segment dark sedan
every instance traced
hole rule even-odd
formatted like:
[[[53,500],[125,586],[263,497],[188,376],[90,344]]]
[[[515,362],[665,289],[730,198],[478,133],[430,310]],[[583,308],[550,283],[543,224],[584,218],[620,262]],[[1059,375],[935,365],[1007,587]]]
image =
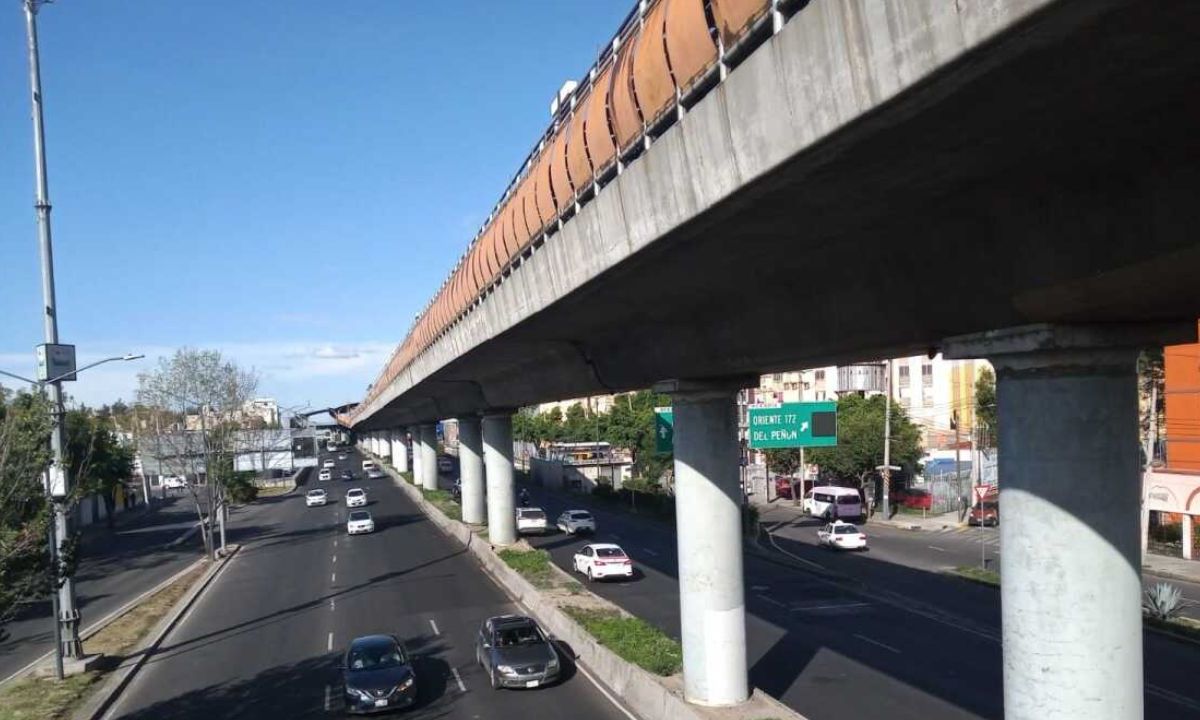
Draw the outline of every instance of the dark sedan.
[[[552,683],[558,678],[561,667],[560,659],[550,640],[534,620],[528,617],[515,615],[506,615],[487,619],[481,627],[476,642],[477,660],[488,673],[492,688],[533,688]]]
[[[372,635],[358,638],[352,641],[344,656],[343,675],[344,694],[347,712],[358,714],[380,712],[412,706],[417,696],[416,676],[408,655],[399,641],[391,635]]]

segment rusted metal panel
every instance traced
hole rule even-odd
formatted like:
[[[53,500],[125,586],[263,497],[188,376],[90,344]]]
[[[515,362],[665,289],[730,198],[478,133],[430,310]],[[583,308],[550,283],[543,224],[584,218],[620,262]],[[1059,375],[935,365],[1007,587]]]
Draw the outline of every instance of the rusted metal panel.
[[[535,199],[535,184],[531,176],[526,177],[516,195],[520,200],[518,217],[514,222],[514,226],[518,231],[516,235],[517,242],[516,246],[510,249],[506,261],[516,255],[529,241],[534,234],[540,230],[540,219],[537,211]]]
[[[660,0],[651,7],[646,15],[641,31],[637,38],[632,55],[632,81],[635,98],[642,118],[650,123],[671,105],[675,97],[675,88],[668,63],[665,44],[667,0]]]
[[[642,129],[642,122],[632,90],[632,72],[638,36],[634,34],[626,38],[618,54],[612,77],[609,106],[609,116],[619,149],[624,151],[640,136]]]
[[[569,180],[576,192],[581,192],[590,184],[592,177],[592,167],[587,152],[584,128],[584,121],[595,93],[589,93],[578,102],[575,111],[570,120],[566,132],[566,168]]]
[[[703,0],[666,0],[666,46],[670,67],[676,84],[681,90],[685,90],[718,61],[718,48],[710,33],[704,11]]]
[[[553,194],[552,183],[553,159],[552,155],[555,141],[551,141],[539,158],[533,173],[533,191],[531,195],[535,201],[537,222],[536,227],[531,226],[534,235],[540,232],[556,215],[556,207]]]
[[[494,234],[491,238],[485,250],[484,263],[486,282],[491,283],[495,278],[498,273],[502,263],[502,259],[506,254],[503,244],[505,240],[498,234]],[[512,200],[506,208],[506,212],[511,212]]]
[[[713,15],[715,21],[723,43],[726,48],[732,46],[749,28],[752,23],[769,9],[771,0],[711,0]]]
[[[516,213],[514,213],[514,207],[517,200],[515,192],[500,211],[499,230],[498,234],[504,247],[516,247],[516,231],[514,225],[516,218]]]
[[[608,114],[608,105],[610,101],[611,81],[614,64],[609,63],[599,74],[594,84],[585,120],[584,134],[586,142],[586,149],[594,172],[603,172],[615,159],[615,148],[609,125]]]
[[[549,220],[552,221],[556,215],[572,205],[574,201],[574,189],[568,177],[568,168],[567,147],[569,126],[564,124],[555,137],[547,154],[551,186],[555,202],[555,210]]]

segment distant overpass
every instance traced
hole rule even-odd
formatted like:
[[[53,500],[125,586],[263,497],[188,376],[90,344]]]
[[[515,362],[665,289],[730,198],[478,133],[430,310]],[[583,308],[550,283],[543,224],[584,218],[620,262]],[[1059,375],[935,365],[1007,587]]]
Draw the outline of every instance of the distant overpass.
[[[679,482],[681,582],[733,569],[737,544],[735,438],[726,416],[734,390],[759,373],[939,350],[956,357],[990,357],[999,369],[1002,465],[1006,692],[1006,716],[1138,717],[1141,702],[1136,411],[1132,358],[1142,346],[1194,339],[1200,307],[1200,175],[1195,88],[1200,86],[1200,3],[1123,0],[815,0],[809,3],[727,0],[663,0],[642,4],[559,112],[473,243],[346,423],[371,442],[402,442],[409,427],[421,448],[417,470],[429,479],[428,427],[440,417],[486,418],[479,452],[488,456],[489,516],[494,526],[511,510],[511,467],[504,468],[504,418],[513,408],[542,401],[661,384],[676,397],[676,469]],[[734,703],[746,691],[711,676],[745,673],[713,658],[736,655],[738,586],[707,587],[684,612],[685,691],[696,703]],[[1081,483],[1105,488],[1103,507],[1078,502]],[[686,565],[698,541],[720,550]],[[706,524],[700,530],[683,522],[684,508]],[[1050,527],[1063,545],[1037,545]],[[1044,659],[1064,643],[1078,651]]]

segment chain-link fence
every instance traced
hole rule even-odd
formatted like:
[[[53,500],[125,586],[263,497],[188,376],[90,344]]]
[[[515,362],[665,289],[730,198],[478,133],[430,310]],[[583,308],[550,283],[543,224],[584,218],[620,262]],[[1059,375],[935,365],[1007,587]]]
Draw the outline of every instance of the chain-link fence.
[[[926,475],[926,481],[922,489],[926,490],[931,498],[930,513],[939,514],[954,511],[964,513],[968,503],[971,491],[969,471],[965,471],[958,475],[953,472],[939,474],[934,476]]]

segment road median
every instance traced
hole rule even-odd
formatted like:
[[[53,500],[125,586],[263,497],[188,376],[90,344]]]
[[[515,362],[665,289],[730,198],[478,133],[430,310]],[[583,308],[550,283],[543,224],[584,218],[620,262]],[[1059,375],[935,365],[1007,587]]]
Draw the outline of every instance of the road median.
[[[499,586],[552,634],[559,646],[617,696],[626,707],[643,720],[749,720],[761,718],[804,720],[796,711],[756,689],[747,702],[736,707],[714,708],[692,705],[683,699],[682,677],[677,673],[661,676],[620,655],[616,648],[631,652],[630,641],[651,640],[658,648],[643,658],[644,663],[666,670],[671,667],[662,660],[671,654],[654,633],[679,647],[675,641],[606,600],[585,590],[580,584],[552,563],[513,557],[511,552],[525,552],[526,543],[497,551],[470,526],[449,517],[388,465],[381,465],[401,488],[441,530],[467,548]],[[503,559],[501,553],[507,553],[510,560],[539,579],[537,585]],[[623,638],[620,634],[636,630],[633,638]],[[592,627],[590,631],[573,614]]]

